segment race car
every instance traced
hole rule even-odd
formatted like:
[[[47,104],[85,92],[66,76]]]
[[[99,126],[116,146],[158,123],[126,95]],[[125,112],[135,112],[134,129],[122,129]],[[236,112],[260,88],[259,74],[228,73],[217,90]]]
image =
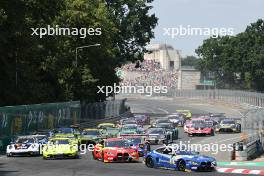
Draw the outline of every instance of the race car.
[[[192,114],[190,110],[176,110],[177,113],[182,113],[184,116],[185,120],[187,120],[192,118]]]
[[[138,150],[132,147],[127,139],[119,138],[108,138],[110,139],[105,139],[102,143],[98,144],[94,147],[93,156],[94,159],[97,160],[101,160],[101,161],[106,163],[109,162],[126,162],[139,161],[139,155]]]
[[[160,118],[162,119],[158,119],[154,121],[151,125],[151,127],[156,127],[157,124],[162,123],[169,123],[171,122],[167,119],[169,118]]]
[[[210,119],[214,121],[219,124],[222,120],[226,119],[225,114],[226,113],[209,113]]]
[[[110,128],[114,128],[117,126],[113,123],[101,123],[97,125],[98,130],[99,129]]]
[[[193,123],[190,128],[189,128],[187,132],[189,136],[200,135],[209,135],[214,136],[215,133],[214,132],[213,121],[211,124],[204,122],[202,123]]]
[[[66,138],[70,138],[79,145],[81,142],[81,131],[79,129],[71,127],[64,127],[66,128],[62,128],[52,129],[54,130],[50,131],[50,135],[51,137]]]
[[[145,165],[150,168],[163,168],[181,171],[214,171],[217,165],[216,161],[214,158],[207,156],[200,155],[196,152],[180,150],[171,146],[164,146],[150,152],[146,155],[145,160]]]
[[[93,128],[86,128],[82,130],[81,135],[81,143],[84,144],[94,144],[94,145],[100,141],[102,137],[101,131],[99,129]]]
[[[138,115],[140,114],[134,116],[135,121],[136,119],[137,124],[142,125],[150,125],[150,117],[146,115]]]
[[[123,125],[120,129],[120,135],[127,134],[143,134],[144,131],[143,128],[142,128],[139,126],[135,124],[125,124],[127,125]]]
[[[25,136],[18,136],[16,140],[6,147],[6,154],[8,157],[22,155],[32,156],[35,155],[41,155],[42,153],[42,145],[47,143],[48,140],[46,135],[29,135]]]
[[[167,131],[163,128],[157,128],[153,127],[155,128],[150,128],[144,133],[147,135],[146,140],[147,141],[151,144],[162,144],[173,143],[173,141],[172,132]]]
[[[100,130],[101,136],[103,138],[113,138],[117,137],[120,132],[120,129],[118,128],[114,128],[106,127],[108,128],[104,128]]]
[[[169,123],[171,122],[167,123],[160,123],[156,124],[156,128],[161,128],[165,129],[166,132],[172,134],[172,140],[177,140],[178,138],[178,129],[174,127],[173,123]]]
[[[133,118],[129,118],[125,119],[121,119],[119,122],[119,127],[121,128],[125,125],[130,125],[128,124],[133,125],[138,125],[137,121]]]
[[[74,141],[69,138],[58,137],[54,137],[54,138],[49,139],[48,143],[43,146],[43,159],[55,159],[72,158],[78,158],[78,146]]]
[[[240,125],[239,120],[231,119],[225,119],[223,120],[216,126],[216,130],[214,131],[219,132],[231,132],[240,133],[241,131],[241,123]]]
[[[174,113],[176,114],[172,114],[167,117],[170,122],[174,124],[174,126],[182,126],[180,127],[184,126],[184,119],[183,115],[179,113]]]

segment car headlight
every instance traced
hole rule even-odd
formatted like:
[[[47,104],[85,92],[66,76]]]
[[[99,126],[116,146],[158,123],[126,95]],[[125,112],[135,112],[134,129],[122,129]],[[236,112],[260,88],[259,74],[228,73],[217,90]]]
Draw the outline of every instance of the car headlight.
[[[9,149],[12,149],[14,147],[11,145],[10,144]]]
[[[194,165],[199,165],[199,162],[191,161],[191,164]]]

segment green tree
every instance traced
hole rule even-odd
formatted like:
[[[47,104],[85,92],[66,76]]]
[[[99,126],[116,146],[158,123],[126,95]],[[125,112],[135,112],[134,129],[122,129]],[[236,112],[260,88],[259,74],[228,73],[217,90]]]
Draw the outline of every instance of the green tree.
[[[258,21],[249,25],[245,31],[235,36],[227,36],[215,38],[211,38],[204,41],[202,45],[195,51],[201,59],[199,66],[203,73],[212,73],[216,77],[218,88],[226,88],[249,89],[259,91],[264,91],[264,26],[264,22],[261,18]]]
[[[0,105],[7,105],[37,103],[60,101],[75,100],[102,101],[106,98],[104,94],[97,94],[97,86],[106,85],[111,85],[119,81],[115,74],[115,68],[127,60],[134,61],[140,59],[147,43],[148,43],[153,36],[153,30],[157,22],[157,18],[153,15],[149,14],[152,0],[132,1],[134,0],[126,1],[121,0],[111,1],[100,0],[96,1],[92,0],[47,0],[43,1],[35,0],[4,0],[0,2],[0,89],[1,93],[0,98]],[[58,26],[63,27],[76,28],[89,27],[102,29],[102,35],[94,36],[87,36],[85,39],[78,36],[45,36],[41,38],[31,35],[32,31],[31,28],[37,28],[46,27],[49,25],[52,27]],[[78,55],[78,66],[74,64],[76,47],[93,44],[100,43],[101,47],[95,47],[79,50]]]

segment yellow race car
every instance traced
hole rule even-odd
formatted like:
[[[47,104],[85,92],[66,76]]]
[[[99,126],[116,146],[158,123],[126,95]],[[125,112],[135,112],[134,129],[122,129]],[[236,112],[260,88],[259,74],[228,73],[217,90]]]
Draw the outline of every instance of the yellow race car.
[[[96,127],[99,129],[111,128],[115,128],[117,126],[113,123],[101,123]]]
[[[190,110],[176,110],[177,113],[180,113],[184,115],[185,119],[186,120],[190,120],[192,118],[192,114]]]
[[[43,147],[43,159],[55,159],[72,158],[78,158],[78,144],[76,144],[76,141],[70,138],[56,137],[49,139],[48,144],[45,144]]]

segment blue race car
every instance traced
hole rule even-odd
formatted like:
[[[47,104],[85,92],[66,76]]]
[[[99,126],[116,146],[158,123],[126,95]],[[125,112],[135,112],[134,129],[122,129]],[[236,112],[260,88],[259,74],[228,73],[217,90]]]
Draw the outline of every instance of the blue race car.
[[[152,168],[162,168],[175,170],[182,171],[190,170],[195,171],[213,171],[217,165],[216,161],[214,158],[200,155],[196,152],[177,150],[171,146],[164,146],[159,148],[148,153],[145,157],[145,163],[147,167]]]

